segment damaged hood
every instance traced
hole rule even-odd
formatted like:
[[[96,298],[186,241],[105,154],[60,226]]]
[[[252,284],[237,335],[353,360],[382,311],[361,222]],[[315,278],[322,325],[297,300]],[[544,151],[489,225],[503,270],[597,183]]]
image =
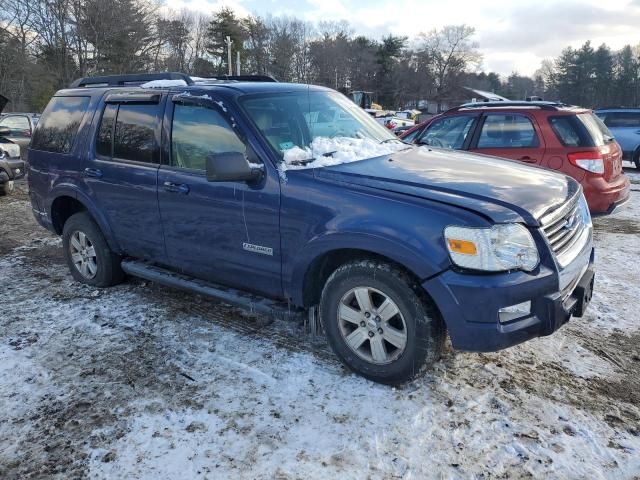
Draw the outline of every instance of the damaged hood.
[[[512,222],[522,222],[532,226],[538,226],[538,219],[545,213],[554,209],[571,198],[580,187],[578,183],[567,176],[550,171],[525,165],[514,161],[457,151],[422,147],[411,147],[406,150],[375,158],[316,169],[316,176],[349,184],[360,185],[450,204],[475,211],[497,223]]]

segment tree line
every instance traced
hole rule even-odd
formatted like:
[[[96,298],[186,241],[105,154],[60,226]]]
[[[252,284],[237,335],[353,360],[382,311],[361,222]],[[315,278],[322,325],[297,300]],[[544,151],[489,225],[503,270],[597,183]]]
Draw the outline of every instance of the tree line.
[[[280,80],[324,85],[344,91],[362,90],[375,92],[380,103],[389,108],[415,107],[420,100],[431,99],[461,85],[494,92],[512,99],[533,95],[588,106],[637,105],[640,70],[639,51],[628,46],[616,53],[604,45],[594,50],[588,42],[579,49],[567,48],[555,61],[545,61],[532,78],[514,73],[504,80],[494,72],[481,72],[482,56],[478,44],[473,41],[474,28],[464,25],[452,25],[420,34],[410,40],[407,36],[388,35],[379,40],[355,34],[348,22],[306,22],[294,17],[254,16],[240,17],[228,7],[209,15],[185,11],[173,13],[152,0],[0,0],[0,93],[10,98],[12,110],[40,111],[57,89],[67,86],[73,79],[84,76],[137,72],[178,71],[201,77],[217,76],[228,72],[226,37],[231,37],[233,50],[232,67],[236,74],[236,52],[240,52],[240,69],[242,74],[269,74]]]

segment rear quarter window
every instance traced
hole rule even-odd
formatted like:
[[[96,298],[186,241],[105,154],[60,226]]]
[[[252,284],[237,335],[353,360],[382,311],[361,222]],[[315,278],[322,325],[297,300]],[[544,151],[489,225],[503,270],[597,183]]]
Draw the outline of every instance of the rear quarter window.
[[[57,153],[61,153],[65,154],[70,152],[79,128],[80,124],[88,106],[91,97],[53,97],[41,117],[32,140],[31,145],[31,149]]]
[[[594,147],[601,146],[613,141],[613,136],[602,120],[592,113],[583,113],[575,115],[571,115],[553,116],[549,117],[549,122],[557,137],[564,146],[573,147]]]

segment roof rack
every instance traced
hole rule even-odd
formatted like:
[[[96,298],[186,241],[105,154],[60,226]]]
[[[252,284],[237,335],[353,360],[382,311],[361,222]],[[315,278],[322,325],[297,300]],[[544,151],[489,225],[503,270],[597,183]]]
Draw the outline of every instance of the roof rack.
[[[85,87],[90,88],[118,86],[137,86],[155,80],[182,80],[188,85],[193,85],[194,83],[190,76],[184,73],[170,72],[162,73],[147,73],[133,74],[113,75],[89,77],[80,78],[71,83],[70,88],[78,88]]]
[[[244,82],[278,82],[275,78],[269,75],[220,75],[218,76],[205,78],[193,77],[194,83],[199,84],[216,83],[233,81]]]
[[[571,106],[560,102],[544,101],[490,101],[488,102],[478,102],[466,103],[456,107],[451,108],[449,111],[454,111],[462,109],[484,108],[489,107],[503,107],[507,108],[512,107],[536,107],[545,110],[558,110],[561,108],[571,107]]]
[[[80,88],[84,87],[88,88],[134,86],[138,86],[151,81],[158,80],[182,80],[188,85],[200,84],[202,85],[229,82],[278,82],[274,77],[267,75],[224,75],[208,78],[192,77],[184,73],[174,72],[164,72],[162,73],[147,73],[133,74],[111,75],[80,78],[71,83],[70,88]]]

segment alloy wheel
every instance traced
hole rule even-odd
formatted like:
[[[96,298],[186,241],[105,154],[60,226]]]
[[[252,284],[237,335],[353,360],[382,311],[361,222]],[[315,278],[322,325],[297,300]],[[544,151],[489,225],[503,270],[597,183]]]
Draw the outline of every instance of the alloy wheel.
[[[97,273],[97,258],[94,246],[84,232],[76,231],[71,235],[69,245],[72,261],[75,267],[84,278],[89,279],[93,279]]]
[[[339,304],[337,313],[339,329],[344,340],[348,347],[357,355],[368,362],[376,364],[388,364],[398,359],[405,350],[407,342],[407,327],[403,316],[395,302],[387,295],[381,291],[370,287],[363,286],[350,289],[342,298]]]

